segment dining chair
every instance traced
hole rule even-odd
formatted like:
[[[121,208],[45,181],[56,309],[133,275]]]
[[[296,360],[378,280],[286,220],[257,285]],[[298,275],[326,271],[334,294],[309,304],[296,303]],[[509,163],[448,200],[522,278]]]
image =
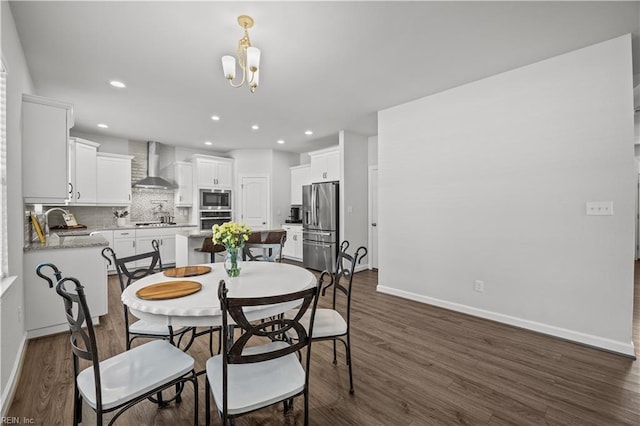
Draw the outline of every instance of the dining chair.
[[[321,295],[325,296],[327,290],[332,288],[331,308],[317,308],[315,320],[313,324],[313,341],[332,340],[333,344],[333,363],[337,365],[336,341],[341,341],[345,347],[346,363],[349,369],[349,392],[354,394],[351,352],[350,326],[351,314],[351,306],[353,277],[356,263],[360,263],[362,259],[367,253],[367,248],[360,246],[353,255],[346,253],[350,243],[345,240],[341,244],[337,258],[335,271],[332,275],[331,280],[321,291]],[[309,315],[305,315],[301,321],[308,330],[311,324]],[[338,295],[346,299],[344,304],[338,305]],[[285,315],[290,318],[291,313]]]
[[[162,264],[158,245],[155,239],[152,243],[154,251],[134,255],[126,257],[118,258],[115,252],[109,247],[102,249],[102,256],[110,263],[115,265],[120,285],[121,292],[125,290],[132,282],[136,280],[158,272],[162,269]],[[195,333],[195,328],[191,327],[181,327],[174,329],[173,327],[140,319],[134,322],[130,322],[130,313],[127,306],[123,304],[125,324],[126,342],[126,348],[129,350],[133,341],[139,338],[158,338],[168,340],[171,344],[175,344],[174,337],[178,337],[177,347],[181,345],[182,339],[188,332]],[[189,348],[193,341],[193,333],[185,349]],[[140,261],[147,266],[139,267],[135,264]]]
[[[281,402],[284,404],[285,413],[289,413],[293,408],[293,398],[302,394],[304,401],[304,424],[308,426],[308,407],[309,373],[312,336],[299,321],[306,312],[309,316],[309,322],[313,324],[317,301],[317,295],[322,282],[305,290],[292,293],[267,297],[241,298],[229,297],[226,283],[222,279],[219,284],[218,295],[222,312],[223,348],[221,354],[211,357],[206,364],[205,406],[206,424],[210,424],[210,399],[212,393],[223,426],[238,416]],[[246,316],[257,307],[290,302],[295,308],[296,314],[290,318],[276,317],[264,322],[252,321]],[[295,354],[306,347],[306,360],[304,367]],[[295,343],[284,339],[285,332],[296,336]],[[228,327],[231,319],[235,324],[236,333],[234,341],[233,328]]]
[[[73,357],[74,387],[74,426],[82,423],[82,405],[85,401],[96,413],[96,425],[103,425],[103,415],[110,412],[117,411],[108,424],[112,425],[122,413],[134,405],[173,386],[183,387],[186,382],[192,382],[194,393],[194,424],[198,425],[198,394],[197,377],[194,367],[194,359],[167,341],[157,340],[144,344],[110,358],[100,361],[95,333],[83,287],[77,279],[69,277],[58,280],[55,291],[62,297],[71,337],[70,341]],[[92,364],[80,372],[80,358],[88,361]],[[76,287],[70,290],[66,288],[69,282]],[[178,396],[176,402],[182,401]]]
[[[286,230],[273,230],[271,231],[255,231],[250,234],[249,239],[244,245],[243,250],[243,260],[248,261],[257,261],[282,262],[282,253],[283,247],[286,241]]]
[[[224,252],[226,248],[222,245],[216,244],[213,243],[213,239],[210,237],[205,237],[203,240],[202,246],[193,250],[204,253],[210,253],[210,262],[215,264],[215,257],[216,253]]]

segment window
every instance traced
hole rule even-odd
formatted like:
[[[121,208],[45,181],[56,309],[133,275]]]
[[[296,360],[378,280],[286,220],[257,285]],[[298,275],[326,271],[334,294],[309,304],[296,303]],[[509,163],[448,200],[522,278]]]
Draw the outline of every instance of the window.
[[[0,74],[0,181],[1,181],[0,196],[0,278],[5,278],[8,274],[8,258],[7,223],[7,198],[6,165],[6,71],[3,63],[1,63]]]

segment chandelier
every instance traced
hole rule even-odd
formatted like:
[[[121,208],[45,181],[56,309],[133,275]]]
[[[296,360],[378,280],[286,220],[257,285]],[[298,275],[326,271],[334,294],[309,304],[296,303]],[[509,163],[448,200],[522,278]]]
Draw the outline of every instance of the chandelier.
[[[233,56],[227,55],[222,57],[223,72],[225,77],[233,87],[237,88],[242,86],[246,81],[250,89],[253,94],[259,83],[259,72],[260,50],[252,46],[247,29],[254,27],[254,19],[247,15],[242,15],[237,18],[238,23],[244,30],[244,36],[239,40],[237,54],[239,63],[242,70],[242,79],[239,84],[234,84],[234,80],[236,75],[236,60]]]

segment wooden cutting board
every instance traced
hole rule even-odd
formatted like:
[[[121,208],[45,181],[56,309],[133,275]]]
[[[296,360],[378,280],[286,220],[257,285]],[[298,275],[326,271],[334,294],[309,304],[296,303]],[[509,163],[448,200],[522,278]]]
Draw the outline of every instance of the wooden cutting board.
[[[200,283],[193,281],[168,281],[151,285],[150,285],[140,289],[136,292],[136,296],[142,299],[149,300],[162,300],[183,297],[198,292],[203,287]]]
[[[164,275],[168,277],[176,278],[189,277],[207,274],[213,269],[208,266],[187,266],[185,267],[181,267],[169,269],[164,271]]]

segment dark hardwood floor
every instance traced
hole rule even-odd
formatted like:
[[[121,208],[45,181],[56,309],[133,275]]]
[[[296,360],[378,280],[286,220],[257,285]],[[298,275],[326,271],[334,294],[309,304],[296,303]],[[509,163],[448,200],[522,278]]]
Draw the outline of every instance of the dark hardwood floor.
[[[640,362],[628,358],[528,331],[376,292],[377,272],[363,271],[355,275],[352,317],[352,335],[355,395],[348,393],[348,372],[340,345],[338,366],[333,366],[331,342],[320,342],[313,345],[310,390],[310,423],[320,425],[441,425],[445,424],[586,425],[640,425]],[[36,425],[69,425],[72,420],[72,367],[67,334],[59,334],[29,341],[22,371],[14,398],[7,415],[34,419]],[[148,400],[131,409],[118,420],[118,425],[187,425],[192,423],[193,393],[188,386],[182,403],[159,410]],[[110,357],[124,350],[123,317],[116,278],[109,279],[109,313],[97,328],[101,358]],[[297,397],[294,412],[284,417],[281,404],[238,418],[237,425],[285,425],[302,424],[302,400]],[[640,348],[640,264],[636,263],[633,337],[636,348]],[[202,369],[208,356],[207,339],[201,339],[188,351],[196,360],[197,369]],[[204,425],[204,376],[199,376],[200,420]],[[90,419],[94,412],[85,406],[85,419]],[[212,414],[213,424],[219,424],[217,413]]]

